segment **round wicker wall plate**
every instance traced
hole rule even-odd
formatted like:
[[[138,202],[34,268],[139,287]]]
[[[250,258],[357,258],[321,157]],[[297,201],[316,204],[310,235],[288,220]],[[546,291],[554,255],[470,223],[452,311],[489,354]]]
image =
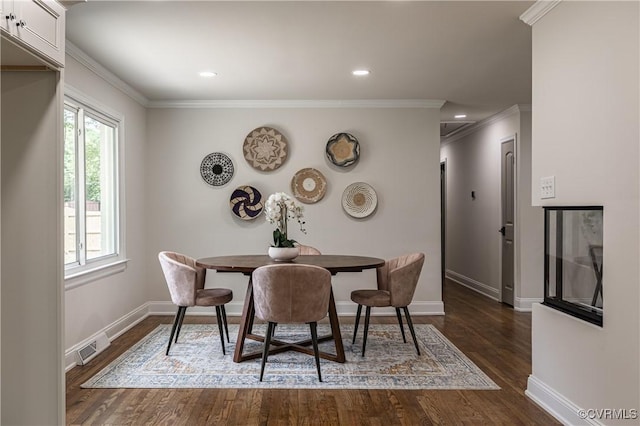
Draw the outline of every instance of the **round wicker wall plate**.
[[[324,197],[327,187],[327,182],[323,174],[314,168],[305,168],[298,171],[293,177],[291,181],[291,190],[296,199],[304,203],[311,204],[316,203]]]
[[[201,176],[209,185],[216,186],[221,186],[229,182],[232,178],[234,174],[234,168],[232,160],[225,154],[219,152],[215,152],[205,156],[201,163],[200,170]]]
[[[253,168],[263,171],[272,171],[278,169],[285,161],[288,155],[288,141],[280,132],[275,129],[268,127],[261,127],[255,129],[249,133],[245,139],[243,146],[244,157]]]
[[[337,133],[330,138],[326,146],[326,155],[331,162],[337,166],[344,167],[350,166],[358,160],[360,153],[360,146],[358,140],[352,135],[348,133]]]
[[[375,210],[377,206],[377,195],[374,189],[369,184],[362,182],[356,182],[346,187],[342,196],[342,206],[346,213],[355,218],[363,218],[372,214]]]
[[[237,188],[233,191],[230,200],[231,211],[238,217],[243,220],[252,220],[259,216],[262,213],[264,205],[262,194],[255,188],[249,185],[245,185]]]

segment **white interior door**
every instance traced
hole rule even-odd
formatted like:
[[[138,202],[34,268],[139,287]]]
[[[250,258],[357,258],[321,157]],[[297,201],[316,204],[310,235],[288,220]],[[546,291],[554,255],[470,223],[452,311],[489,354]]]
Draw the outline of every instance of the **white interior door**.
[[[512,138],[501,143],[501,176],[502,208],[502,226],[500,230],[502,237],[502,295],[501,299],[503,303],[513,306],[514,302],[514,241],[515,219],[515,138]]]

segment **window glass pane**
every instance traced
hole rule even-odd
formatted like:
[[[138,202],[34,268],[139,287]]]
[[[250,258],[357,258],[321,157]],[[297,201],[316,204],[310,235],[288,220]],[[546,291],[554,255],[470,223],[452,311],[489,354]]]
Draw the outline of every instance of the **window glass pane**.
[[[77,120],[77,115],[76,111],[65,108],[64,113],[64,258],[65,264],[69,264],[78,262],[77,241],[77,222],[76,218],[77,208],[77,183],[76,150]]]
[[[86,256],[88,260],[116,253],[116,211],[115,146],[115,128],[93,117],[86,115],[85,120],[85,190],[86,220]]]

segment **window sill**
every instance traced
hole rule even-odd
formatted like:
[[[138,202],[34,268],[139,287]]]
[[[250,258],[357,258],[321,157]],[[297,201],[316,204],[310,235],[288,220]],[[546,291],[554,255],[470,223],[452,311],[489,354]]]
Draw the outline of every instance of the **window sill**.
[[[105,265],[97,266],[97,267],[68,275],[65,278],[65,291],[73,289],[98,280],[124,271],[127,267],[128,259],[121,259]]]

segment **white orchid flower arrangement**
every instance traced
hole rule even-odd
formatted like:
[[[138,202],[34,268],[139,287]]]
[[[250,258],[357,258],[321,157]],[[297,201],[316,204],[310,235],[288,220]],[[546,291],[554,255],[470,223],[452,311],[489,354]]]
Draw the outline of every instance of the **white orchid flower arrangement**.
[[[265,217],[268,222],[277,226],[273,233],[273,242],[272,247],[294,247],[296,241],[288,238],[288,233],[287,224],[289,219],[297,221],[302,232],[306,234],[305,224],[303,212],[303,207],[299,204],[289,195],[283,192],[277,192],[269,196],[265,204]]]

